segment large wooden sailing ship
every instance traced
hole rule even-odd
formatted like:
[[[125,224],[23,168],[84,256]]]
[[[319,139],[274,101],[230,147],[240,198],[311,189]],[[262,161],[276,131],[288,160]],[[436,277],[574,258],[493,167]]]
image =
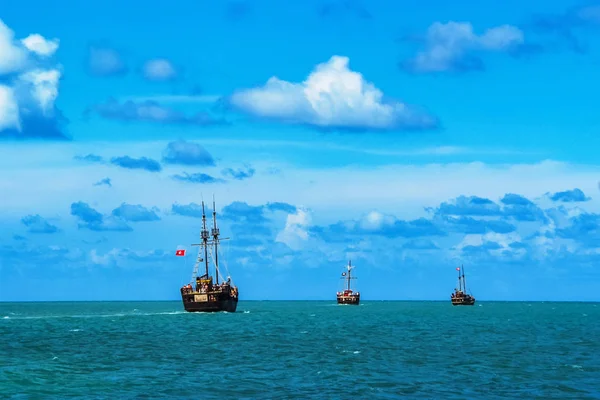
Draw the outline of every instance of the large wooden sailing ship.
[[[350,260],[346,267],[346,271],[342,273],[342,277],[345,281],[344,287],[343,291],[337,293],[337,304],[359,305],[360,299],[360,293],[351,290],[351,280],[358,278],[351,276],[351,272],[354,267],[351,264]]]
[[[219,282],[219,275],[220,269],[218,251],[220,242],[230,238],[220,238],[220,232],[217,224],[215,203],[213,198],[213,227],[209,235],[206,222],[206,217],[204,209],[204,201],[202,201],[202,218],[201,243],[191,245],[198,246],[199,249],[192,276],[191,282],[180,289],[184,307],[187,312],[217,312],[221,311],[234,312],[236,311],[238,300],[238,289],[232,282],[230,276],[223,282]],[[215,281],[209,271],[209,258],[213,258],[214,262]],[[204,273],[199,276],[199,265],[204,264]],[[186,250],[178,250],[177,255],[184,255]]]
[[[474,305],[475,299],[471,294],[467,294],[466,286],[466,282],[464,272],[464,266],[455,268],[458,272],[458,286],[451,295],[451,299],[452,305]],[[460,275],[462,271],[462,276]]]

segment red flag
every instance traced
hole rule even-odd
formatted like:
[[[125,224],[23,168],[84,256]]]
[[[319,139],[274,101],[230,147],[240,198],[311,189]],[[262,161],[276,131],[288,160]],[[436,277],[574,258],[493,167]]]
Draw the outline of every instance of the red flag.
[[[176,250],[176,254],[174,255],[179,256],[185,256],[185,250],[181,249],[182,250]]]
[[[460,271],[460,268],[458,267],[455,269],[458,271]]]

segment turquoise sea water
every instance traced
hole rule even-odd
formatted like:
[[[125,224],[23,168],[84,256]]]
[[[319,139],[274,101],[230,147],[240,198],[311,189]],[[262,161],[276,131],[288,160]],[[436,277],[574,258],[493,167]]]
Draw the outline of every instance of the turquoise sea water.
[[[0,398],[171,399],[526,399],[600,399],[600,303],[523,303],[483,302],[472,307],[453,307],[447,302],[365,302],[359,306],[339,306],[331,302],[242,302],[236,313],[194,314],[182,312],[181,302],[16,303],[0,303]]]

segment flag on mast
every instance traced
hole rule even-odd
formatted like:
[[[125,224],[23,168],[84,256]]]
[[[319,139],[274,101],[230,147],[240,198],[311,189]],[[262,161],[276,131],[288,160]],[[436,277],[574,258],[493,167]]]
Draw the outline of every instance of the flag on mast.
[[[456,270],[459,271],[460,271],[460,267],[457,267]]]
[[[179,256],[185,256],[185,250],[183,249],[179,249],[181,250],[176,250],[176,254],[174,255]]]

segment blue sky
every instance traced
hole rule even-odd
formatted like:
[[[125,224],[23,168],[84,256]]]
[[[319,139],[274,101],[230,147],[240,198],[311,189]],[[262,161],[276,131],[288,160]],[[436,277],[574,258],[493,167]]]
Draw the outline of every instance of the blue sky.
[[[215,195],[223,234],[232,238],[222,255],[243,299],[332,299],[343,267],[351,257],[364,299],[447,299],[455,284],[455,266],[465,264],[471,290],[478,299],[599,300],[600,222],[598,149],[600,145],[597,93],[600,89],[600,2],[459,2],[423,1],[417,6],[388,1],[226,2],[144,2],[142,16],[137,2],[58,2],[51,10],[36,0],[24,6],[13,4],[0,13],[0,300],[79,300],[178,299],[178,289],[191,275],[192,257],[174,257],[174,251],[198,240],[197,205]]]

